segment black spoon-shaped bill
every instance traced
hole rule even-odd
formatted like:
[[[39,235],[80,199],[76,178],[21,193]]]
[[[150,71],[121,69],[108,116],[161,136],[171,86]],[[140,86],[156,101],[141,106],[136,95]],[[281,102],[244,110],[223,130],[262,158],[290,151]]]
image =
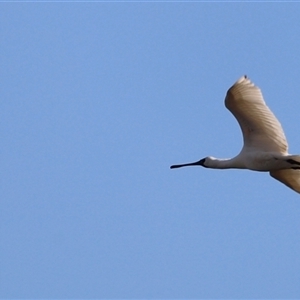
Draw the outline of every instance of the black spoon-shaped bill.
[[[190,163],[181,164],[175,165],[170,166],[171,169],[184,167],[189,166],[204,166],[205,159],[206,158],[202,159],[196,162]]]

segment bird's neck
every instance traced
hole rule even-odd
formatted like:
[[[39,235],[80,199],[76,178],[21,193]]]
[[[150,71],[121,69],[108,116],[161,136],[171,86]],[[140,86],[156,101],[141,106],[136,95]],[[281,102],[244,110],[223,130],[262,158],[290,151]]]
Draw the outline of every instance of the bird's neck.
[[[211,158],[206,162],[206,166],[207,168],[220,169],[229,169],[233,168],[240,169],[244,169],[246,168],[242,161],[238,158],[240,157],[235,157],[231,159],[225,159]]]

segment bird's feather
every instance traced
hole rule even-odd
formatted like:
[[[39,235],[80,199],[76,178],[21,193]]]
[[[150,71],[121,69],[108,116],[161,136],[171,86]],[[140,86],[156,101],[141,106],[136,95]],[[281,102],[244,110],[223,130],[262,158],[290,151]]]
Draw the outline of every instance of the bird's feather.
[[[270,175],[275,179],[281,182],[298,193],[300,193],[300,170],[287,169],[283,169],[283,170],[270,171]]]
[[[242,130],[244,142],[244,147],[260,151],[273,152],[278,152],[282,154],[287,154],[288,147],[285,135],[281,125],[277,119],[265,103],[260,89],[256,86],[245,76],[242,76],[228,91],[225,100],[225,105],[236,118]]]

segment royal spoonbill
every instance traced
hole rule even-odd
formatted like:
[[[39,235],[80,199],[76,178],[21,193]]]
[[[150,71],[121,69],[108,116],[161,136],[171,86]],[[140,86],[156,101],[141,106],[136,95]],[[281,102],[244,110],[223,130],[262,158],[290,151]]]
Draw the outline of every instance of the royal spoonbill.
[[[196,162],[176,165],[171,165],[171,169],[189,166],[201,166],[206,168],[221,169],[227,169],[231,168],[240,169],[247,169],[257,171],[264,171],[269,172],[272,177],[281,182],[298,193],[300,193],[300,155],[292,155],[288,154],[288,146],[284,132],[280,123],[265,103],[260,89],[256,86],[244,75],[228,90],[225,99],[225,107],[232,113],[239,123],[243,136],[244,146],[238,155],[231,159],[219,159],[209,156],[202,159]]]

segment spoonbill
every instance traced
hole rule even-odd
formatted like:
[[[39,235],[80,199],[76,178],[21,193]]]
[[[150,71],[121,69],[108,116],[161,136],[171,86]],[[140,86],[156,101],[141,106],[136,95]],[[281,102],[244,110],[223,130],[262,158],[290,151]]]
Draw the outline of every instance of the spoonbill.
[[[201,166],[206,168],[219,169],[247,169],[255,171],[262,171],[269,172],[272,177],[281,182],[298,193],[300,193],[300,155],[290,155],[288,152],[288,144],[284,132],[280,123],[265,103],[260,89],[251,82],[246,75],[238,80],[227,92],[225,99],[225,107],[232,113],[239,123],[242,132],[244,144],[242,149],[238,155],[231,159],[219,159],[209,156],[192,163],[172,165],[171,169],[189,166]]]

